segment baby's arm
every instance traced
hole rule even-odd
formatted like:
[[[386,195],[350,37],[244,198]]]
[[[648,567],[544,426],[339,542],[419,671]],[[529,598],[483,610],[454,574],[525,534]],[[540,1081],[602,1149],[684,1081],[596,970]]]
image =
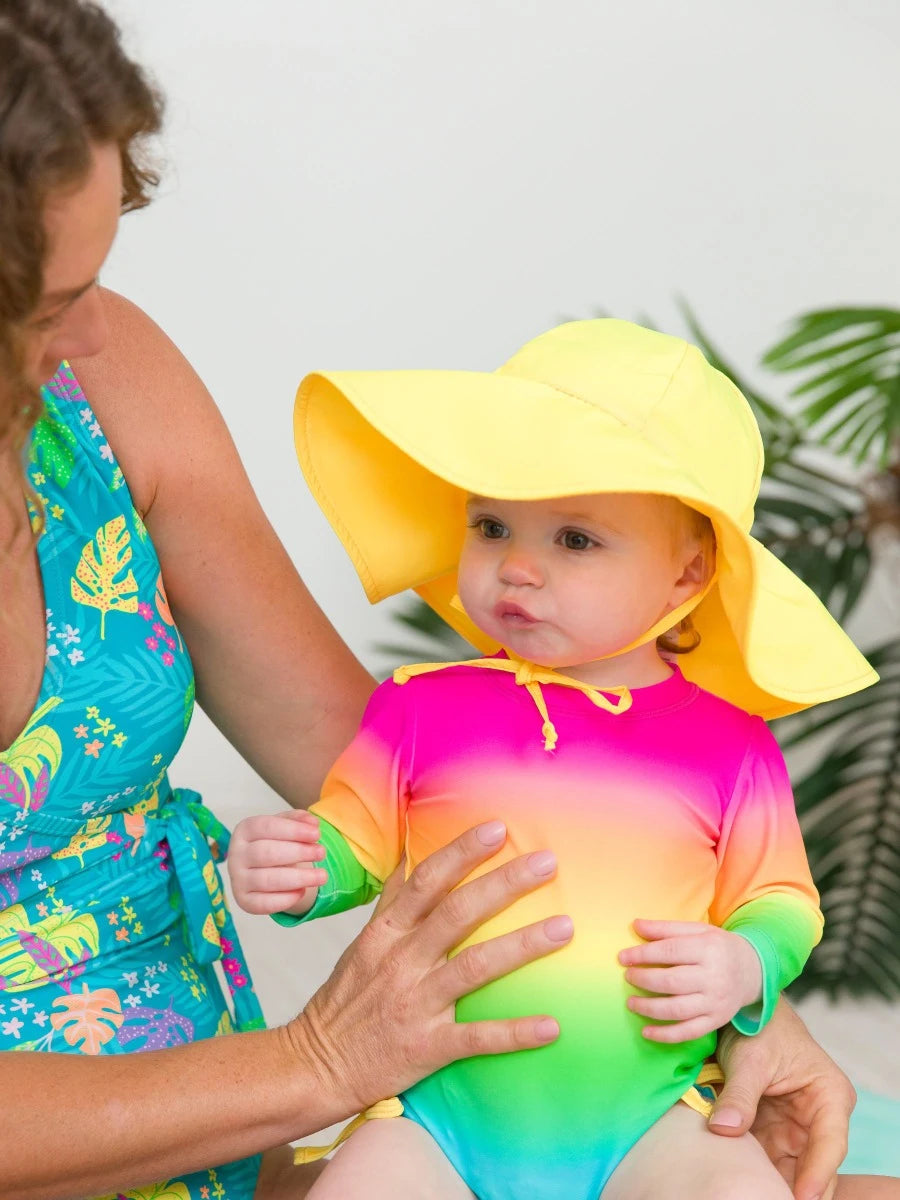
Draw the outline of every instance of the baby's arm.
[[[389,681],[377,688],[370,701],[356,736],[334,764],[325,781],[320,799],[309,813],[297,812],[245,819],[236,828],[227,859],[237,902],[249,912],[270,914],[281,924],[293,924],[307,916],[312,919],[370,902],[380,891],[382,883],[398,864],[403,852],[405,824],[403,807],[408,796],[412,740],[407,728],[406,691]]]
[[[327,872],[317,865],[325,856],[325,848],[319,843],[320,829],[318,819],[304,811],[291,811],[284,814],[252,816],[239,822],[232,837],[227,857],[227,864],[235,900],[243,910],[256,914],[288,913],[296,917],[308,912],[315,902],[318,888],[328,880]]]
[[[731,1021],[741,1033],[754,1034],[769,1020],[781,991],[799,975],[810,953],[821,937],[822,919],[802,840],[789,781],[780,749],[763,722],[755,718],[749,746],[724,815],[719,842],[716,890],[710,913],[711,926],[687,926],[669,922],[635,922],[636,931],[650,942],[623,951],[619,959],[629,967],[625,977],[635,986],[658,992],[658,996],[629,998],[633,1011],[675,1024],[645,1028],[645,1036],[658,1041],[683,1041]],[[708,982],[696,993],[698,967]],[[698,997],[721,1001],[703,1007]],[[723,972],[733,973],[723,989]]]

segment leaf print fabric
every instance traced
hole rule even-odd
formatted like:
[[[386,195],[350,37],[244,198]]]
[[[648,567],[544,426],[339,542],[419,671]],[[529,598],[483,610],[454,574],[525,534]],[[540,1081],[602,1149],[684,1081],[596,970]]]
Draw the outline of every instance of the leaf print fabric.
[[[35,710],[15,742],[0,754],[0,1050],[26,1049],[88,1055],[138,1053],[263,1025],[214,860],[227,849],[228,834],[193,793],[171,789],[166,770],[181,744],[193,710],[194,680],[188,653],[170,611],[157,556],[101,427],[65,363],[44,394],[45,408],[30,438],[28,471],[47,518],[37,545],[47,609],[46,665]],[[128,1192],[136,1200],[252,1200],[259,1163],[257,1156]]]
[[[118,516],[97,530],[94,541],[87,543],[83,549],[71,581],[71,595],[79,603],[100,610],[100,638],[105,639],[105,615],[111,611],[137,613],[137,585],[132,571],[128,569],[124,577],[116,582],[115,577],[125,570],[131,559],[130,535],[125,528],[125,516]]]

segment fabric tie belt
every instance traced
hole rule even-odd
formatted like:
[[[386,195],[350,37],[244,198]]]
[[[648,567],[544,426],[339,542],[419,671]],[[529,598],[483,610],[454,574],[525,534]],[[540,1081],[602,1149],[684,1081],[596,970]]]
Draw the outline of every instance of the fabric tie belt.
[[[170,791],[157,811],[147,814],[147,831],[154,841],[167,840],[173,869],[183,898],[185,928],[189,946],[198,963],[209,964],[220,959],[233,997],[236,1027],[241,1030],[265,1028],[263,1014],[250,982],[249,970],[225,897],[215,859],[225,857],[230,840],[230,832],[203,803],[199,795],[191,790],[178,788]]]

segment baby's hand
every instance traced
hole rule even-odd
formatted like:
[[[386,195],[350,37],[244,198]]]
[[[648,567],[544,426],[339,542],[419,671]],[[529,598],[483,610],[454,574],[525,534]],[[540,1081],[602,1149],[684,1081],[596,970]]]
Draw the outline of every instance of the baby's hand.
[[[315,902],[317,887],[327,881],[327,871],[313,865],[325,857],[325,848],[318,843],[319,824],[315,817],[304,811],[290,811],[282,814],[250,817],[243,820],[236,827],[229,846],[227,864],[235,899],[245,911],[256,914],[283,912],[301,915],[309,910]]]
[[[631,1011],[670,1024],[645,1026],[642,1031],[645,1038],[666,1043],[684,1042],[703,1035],[726,1024],[741,1008],[758,1000],[762,990],[762,969],[757,953],[744,937],[706,924],[669,921],[635,920],[633,929],[647,942],[621,951],[617,957],[626,968],[625,979],[634,986],[658,996],[629,996],[627,1003]]]

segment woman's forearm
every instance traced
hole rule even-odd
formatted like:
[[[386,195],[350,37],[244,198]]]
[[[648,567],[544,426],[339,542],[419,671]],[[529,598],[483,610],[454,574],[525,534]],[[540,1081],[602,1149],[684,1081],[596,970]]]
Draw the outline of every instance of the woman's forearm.
[[[3,1153],[0,1163],[0,1196],[5,1200],[60,1200],[118,1192],[237,1159],[298,1138],[351,1114],[352,1099],[341,1104],[291,1031],[283,1029],[225,1036],[167,1050],[93,1058],[53,1053],[8,1052],[0,1055],[0,1082],[5,1098]]]

